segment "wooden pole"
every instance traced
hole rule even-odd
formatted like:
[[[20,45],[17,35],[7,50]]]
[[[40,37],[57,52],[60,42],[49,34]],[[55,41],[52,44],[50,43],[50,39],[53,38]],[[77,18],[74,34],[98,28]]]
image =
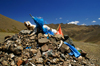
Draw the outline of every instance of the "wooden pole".
[[[29,15],[32,17],[32,15],[30,13]]]
[[[57,29],[58,32],[58,30],[61,25],[60,23]]]

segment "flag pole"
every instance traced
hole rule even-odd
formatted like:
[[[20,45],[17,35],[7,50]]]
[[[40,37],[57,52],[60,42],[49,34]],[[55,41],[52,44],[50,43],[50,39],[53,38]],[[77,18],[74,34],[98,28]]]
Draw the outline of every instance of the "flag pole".
[[[30,13],[29,15],[32,17],[32,15]]]
[[[57,29],[58,32],[58,30],[61,25],[60,23]]]

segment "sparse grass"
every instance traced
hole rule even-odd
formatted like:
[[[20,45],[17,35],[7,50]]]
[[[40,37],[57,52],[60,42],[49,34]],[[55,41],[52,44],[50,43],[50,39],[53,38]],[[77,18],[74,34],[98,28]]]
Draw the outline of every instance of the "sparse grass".
[[[6,32],[6,30],[0,28],[0,32]]]
[[[100,57],[100,45],[92,43],[80,42],[79,40],[78,42],[74,41],[74,45],[79,48],[83,50],[87,53],[89,54],[87,55],[89,58],[99,60],[96,62],[100,63],[100,59],[99,61]]]
[[[75,25],[65,24],[61,24],[62,30],[64,35],[66,35],[66,34],[70,36],[72,38],[73,38],[74,41],[81,41],[90,42],[98,44],[100,44],[99,40],[100,42],[100,26],[99,25],[93,26],[83,26]],[[59,24],[49,24],[48,26],[52,28],[53,28],[57,29],[58,25]]]
[[[23,23],[12,19],[7,17],[0,14],[0,32],[15,32],[13,33],[18,32],[21,30],[25,29],[26,28]]]
[[[0,32],[0,43],[4,41],[4,37],[8,35],[12,35],[11,36],[15,34],[16,33],[10,33],[4,32]]]

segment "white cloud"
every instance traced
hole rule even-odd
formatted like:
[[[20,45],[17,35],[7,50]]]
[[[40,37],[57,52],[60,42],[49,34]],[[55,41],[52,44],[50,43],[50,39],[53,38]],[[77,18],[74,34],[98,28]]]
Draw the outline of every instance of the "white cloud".
[[[85,19],[88,20],[88,18]]]
[[[40,19],[44,17],[36,17]]]
[[[100,20],[100,18],[97,19]]]
[[[68,23],[69,24],[76,24],[76,25],[80,22],[78,21],[73,21]]]
[[[80,25],[87,25],[84,23],[82,24]]]
[[[58,18],[61,19],[62,19],[62,17]]]
[[[92,22],[95,23],[97,21],[93,20]]]

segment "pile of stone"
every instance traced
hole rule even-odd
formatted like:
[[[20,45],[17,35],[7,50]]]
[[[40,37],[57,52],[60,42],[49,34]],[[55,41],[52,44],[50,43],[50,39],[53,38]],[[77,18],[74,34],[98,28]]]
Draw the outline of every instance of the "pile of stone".
[[[64,38],[60,35],[57,35],[57,34],[53,36],[51,35],[46,36],[41,32],[35,33],[35,34],[30,30],[23,30],[19,32],[19,33],[12,36],[9,36],[5,37],[5,41],[4,42],[0,44],[0,66],[95,66],[95,65],[90,59],[86,57],[86,53],[82,51],[80,52],[82,57],[78,58],[74,57],[75,56],[70,56],[68,53],[72,52],[71,51],[69,47],[67,45],[63,44],[63,42]]]

